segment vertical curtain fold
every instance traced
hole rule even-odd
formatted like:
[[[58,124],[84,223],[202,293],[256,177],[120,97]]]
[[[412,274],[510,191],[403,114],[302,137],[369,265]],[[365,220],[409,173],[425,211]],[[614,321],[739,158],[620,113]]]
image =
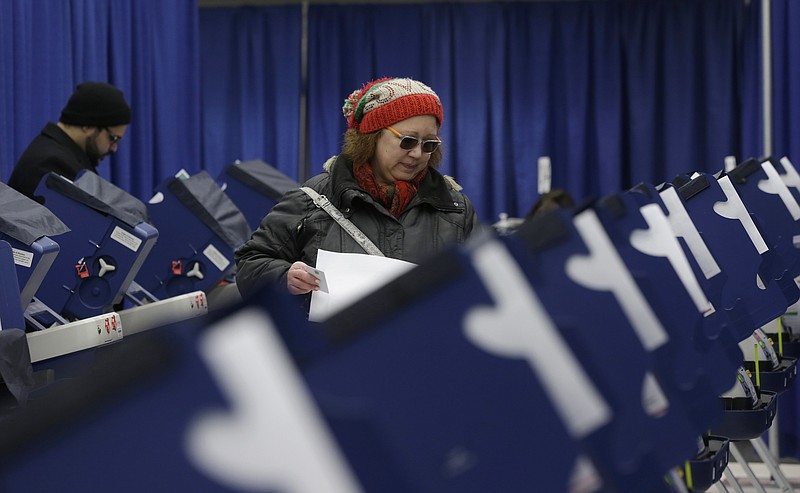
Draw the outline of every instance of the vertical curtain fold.
[[[309,10],[308,154],[312,173],[340,147],[344,124],[338,110],[345,95],[370,78],[398,75],[419,78],[437,89],[445,104],[443,172],[453,175],[471,193],[483,221],[493,221],[501,211],[522,216],[536,200],[536,161],[545,154],[553,161],[553,184],[580,198],[606,194],[642,181],[659,183],[687,170],[718,170],[726,154],[742,158],[759,154],[759,84],[756,72],[758,0],[749,3],[723,0],[634,2],[625,0],[603,2],[442,3],[393,5],[313,5]],[[120,85],[134,105],[134,122],[121,150],[99,169],[101,174],[145,198],[159,181],[179,169],[208,169],[213,176],[234,159],[262,158],[294,178],[299,178],[300,6],[197,9],[193,2],[94,0],[56,2],[44,13],[23,0],[2,2],[1,62],[12,69],[1,74],[0,178],[7,179],[17,156],[46,121],[54,119],[76,83],[93,77]],[[792,111],[777,103],[777,117],[789,123],[776,125],[776,147],[792,151]],[[776,85],[787,82],[796,65],[776,60]],[[796,9],[784,0],[775,2],[776,27]],[[789,60],[798,55],[788,42],[785,51],[774,56]],[[782,40],[792,33],[784,27]]]
[[[227,165],[236,160],[262,159],[296,180],[298,173],[301,82],[300,75],[301,7],[295,5],[264,8],[249,7],[201,9],[200,14],[200,29],[203,35],[200,41],[200,50],[203,54],[201,73],[203,92],[202,106],[203,156],[204,166],[212,176],[217,176]]]
[[[494,221],[501,212],[522,216],[537,200],[536,165],[539,156],[549,155],[553,164],[553,186],[565,188],[577,199],[611,193],[643,181],[656,184],[693,171],[719,171],[727,154],[742,158],[759,154],[751,135],[759,130],[753,124],[758,97],[749,79],[739,76],[745,41],[756,39],[745,20],[758,14],[757,5],[718,0],[700,2],[665,0],[642,2],[620,0],[601,2],[445,3],[439,4],[311,6],[310,13],[309,152],[312,170],[318,171],[326,158],[339,149],[344,123],[337,112],[345,95],[368,79],[381,76],[412,76],[427,82],[440,94],[445,106],[443,172],[452,174],[466,188],[484,222]]]
[[[800,89],[796,81],[800,80],[800,33],[797,28],[800,23],[800,4],[791,0],[771,0],[772,10],[772,19],[773,113],[773,126],[774,132],[773,147],[775,156],[789,156],[795,165],[800,165]]]

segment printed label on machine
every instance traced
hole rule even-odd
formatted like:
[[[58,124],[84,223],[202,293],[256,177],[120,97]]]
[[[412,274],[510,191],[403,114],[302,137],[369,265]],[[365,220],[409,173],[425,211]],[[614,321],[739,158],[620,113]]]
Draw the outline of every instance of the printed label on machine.
[[[134,252],[137,252],[143,241],[117,225],[112,232],[110,236],[111,238]]]
[[[230,263],[230,260],[226,257],[215,247],[210,243],[203,251],[203,253],[220,271],[224,271]]]
[[[29,268],[32,266],[34,256],[32,252],[28,252],[20,249],[12,248],[12,256],[15,264]]]

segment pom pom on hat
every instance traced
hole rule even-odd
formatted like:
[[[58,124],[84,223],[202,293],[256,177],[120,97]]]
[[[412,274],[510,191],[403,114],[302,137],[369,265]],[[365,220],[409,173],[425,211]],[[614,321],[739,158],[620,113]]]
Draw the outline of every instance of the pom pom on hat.
[[[368,83],[348,96],[342,109],[349,128],[353,128],[362,133],[370,133],[411,117],[422,115],[431,115],[437,118],[438,123],[441,127],[443,119],[443,108],[438,96],[429,86],[409,78],[383,78]]]
[[[131,111],[121,91],[112,85],[101,82],[85,82],[78,85],[76,89],[61,112],[60,121],[66,124],[86,126],[111,127],[131,123]]]

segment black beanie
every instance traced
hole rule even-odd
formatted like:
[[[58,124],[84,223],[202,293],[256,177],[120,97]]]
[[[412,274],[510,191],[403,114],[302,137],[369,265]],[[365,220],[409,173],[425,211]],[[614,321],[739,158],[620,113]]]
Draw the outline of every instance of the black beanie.
[[[129,124],[131,120],[131,110],[124,98],[122,91],[109,84],[101,82],[85,82],[79,84],[62,111],[60,121],[65,124],[87,126],[108,127]]]

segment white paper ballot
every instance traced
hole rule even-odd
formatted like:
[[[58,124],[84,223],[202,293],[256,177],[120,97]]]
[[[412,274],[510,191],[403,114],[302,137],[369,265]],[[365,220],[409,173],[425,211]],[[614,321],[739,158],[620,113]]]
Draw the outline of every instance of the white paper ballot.
[[[338,253],[319,249],[316,268],[325,272],[328,288],[328,294],[321,291],[314,291],[312,295],[309,314],[309,320],[319,322],[325,319],[394,279],[415,266],[416,264],[396,259],[365,254],[345,253]]]

